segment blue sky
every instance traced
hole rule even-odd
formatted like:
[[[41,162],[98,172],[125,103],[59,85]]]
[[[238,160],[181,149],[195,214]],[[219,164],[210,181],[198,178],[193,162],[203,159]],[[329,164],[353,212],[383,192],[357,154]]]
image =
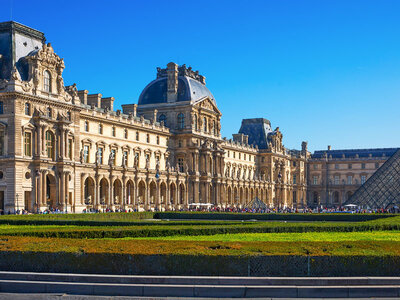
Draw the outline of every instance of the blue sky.
[[[207,85],[215,97],[222,114],[222,135],[229,137],[238,131],[243,118],[262,117],[269,119],[274,127],[279,126],[284,135],[284,146],[300,149],[301,141],[307,140],[311,150],[325,149],[327,145],[332,145],[333,149],[352,148],[400,147],[400,124],[399,120],[400,102],[400,1],[349,1],[303,1],[299,0],[229,1],[220,0],[184,1],[71,1],[31,1],[1,0],[0,21],[8,21],[12,12],[12,19],[44,32],[58,54],[65,59],[64,79],[66,84],[77,83],[78,88],[116,98],[116,106],[127,103],[136,103],[141,91],[155,76],[157,66],[165,66],[169,61],[190,65],[206,77]]]

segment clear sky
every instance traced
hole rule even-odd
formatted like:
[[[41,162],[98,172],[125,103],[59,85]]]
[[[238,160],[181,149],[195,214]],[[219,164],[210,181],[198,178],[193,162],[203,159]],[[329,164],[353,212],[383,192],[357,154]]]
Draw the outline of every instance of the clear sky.
[[[156,66],[164,67],[170,61],[190,65],[206,77],[207,85],[213,94],[222,113],[222,135],[229,137],[238,131],[243,118],[263,117],[270,120],[274,128],[279,126],[284,135],[284,143],[286,147],[299,149],[302,140],[308,141],[310,150],[326,149],[331,144],[333,149],[358,148],[400,147],[400,0],[321,1],[284,0],[244,1],[203,0],[191,1],[100,1],[74,0],[31,1],[1,0],[0,21],[14,20],[44,32],[58,54],[65,59],[64,79],[67,85],[77,82],[78,88],[116,98],[116,107],[126,103],[136,103],[142,90],[156,75]]]

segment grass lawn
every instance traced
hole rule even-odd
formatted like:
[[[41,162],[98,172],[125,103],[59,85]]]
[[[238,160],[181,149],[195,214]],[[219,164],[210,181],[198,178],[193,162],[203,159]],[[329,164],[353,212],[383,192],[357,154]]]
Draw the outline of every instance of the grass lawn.
[[[294,233],[250,233],[228,234],[207,235],[193,236],[173,236],[161,237],[139,238],[124,238],[127,239],[145,239],[152,240],[175,241],[210,241],[233,242],[293,242],[297,241],[306,242],[321,242],[325,241],[330,242],[355,241],[393,241],[400,242],[400,231],[375,231],[373,232],[316,232]]]

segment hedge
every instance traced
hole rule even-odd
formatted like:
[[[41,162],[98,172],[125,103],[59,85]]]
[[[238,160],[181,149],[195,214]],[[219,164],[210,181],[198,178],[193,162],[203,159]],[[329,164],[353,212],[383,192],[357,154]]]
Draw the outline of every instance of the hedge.
[[[311,213],[242,213],[220,212],[157,212],[153,215],[155,219],[171,219],[176,220],[183,219],[200,220],[198,219],[217,220],[259,220],[268,221],[272,220],[291,221],[362,221],[366,221],[396,216],[395,214],[363,214],[341,213],[319,213],[315,214]]]
[[[204,235],[243,233],[252,233],[315,232],[345,232],[362,231],[385,230],[400,230],[400,216],[393,218],[364,222],[342,223],[297,223],[265,222],[255,223],[243,222],[232,224],[224,224],[220,223],[216,224],[210,223],[206,224],[174,225],[163,225],[141,226],[109,227],[105,226],[97,227],[84,227],[68,228],[70,227],[42,228],[33,226],[29,227],[13,228],[7,229],[3,227],[0,231],[0,235],[21,236],[52,237],[73,238],[77,239],[86,238],[104,238],[145,237],[161,237],[177,235],[187,235],[191,236]]]

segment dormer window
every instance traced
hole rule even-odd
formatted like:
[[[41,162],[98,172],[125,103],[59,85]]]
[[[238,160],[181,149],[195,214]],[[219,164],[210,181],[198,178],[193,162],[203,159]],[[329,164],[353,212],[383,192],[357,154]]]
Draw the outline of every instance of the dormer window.
[[[164,124],[165,127],[166,125],[166,119],[167,121],[166,116],[165,114],[161,114],[159,117],[159,121],[160,123],[163,122]]]
[[[44,91],[50,93],[51,91],[51,76],[50,72],[46,70],[47,71],[44,71],[43,81],[43,85]]]

